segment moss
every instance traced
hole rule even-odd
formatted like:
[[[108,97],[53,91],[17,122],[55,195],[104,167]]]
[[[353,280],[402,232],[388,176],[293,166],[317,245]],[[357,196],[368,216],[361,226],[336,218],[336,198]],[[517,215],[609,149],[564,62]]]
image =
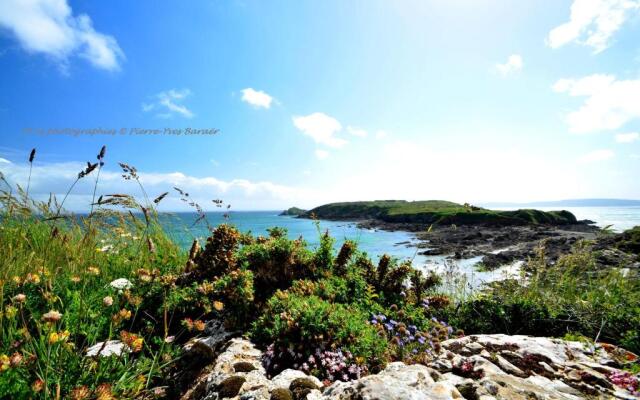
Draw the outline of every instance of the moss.
[[[238,362],[233,365],[234,371],[239,373],[244,372],[250,372],[257,369],[256,368],[253,364],[252,364],[248,362]]]
[[[218,386],[217,391],[221,399],[222,398],[231,398],[237,396],[242,386],[246,380],[244,377],[239,376],[235,375],[225,379]]]
[[[294,399],[293,394],[290,389],[280,388],[276,388],[278,389],[274,389],[271,393],[270,399],[273,400],[292,400]]]

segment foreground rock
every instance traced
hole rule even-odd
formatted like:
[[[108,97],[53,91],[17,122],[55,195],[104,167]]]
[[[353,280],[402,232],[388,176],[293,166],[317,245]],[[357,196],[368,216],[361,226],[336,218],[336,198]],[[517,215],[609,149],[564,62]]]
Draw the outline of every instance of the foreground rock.
[[[420,400],[474,399],[481,400],[520,400],[635,399],[640,397],[613,384],[608,376],[619,371],[623,364],[635,360],[636,356],[612,345],[598,345],[594,348],[586,344],[555,339],[500,335],[474,335],[442,342],[443,352],[428,365],[409,365],[399,362],[389,364],[382,372],[349,382],[337,382],[323,388],[320,381],[299,371],[288,369],[269,380],[261,363],[262,353],[248,340],[236,338],[229,341],[212,366],[182,399],[213,400],[226,398],[241,400],[320,400],[393,400],[397,399]]]
[[[262,354],[248,339],[234,338],[229,341],[225,349],[217,358],[213,367],[199,378],[194,385],[181,399],[186,400],[216,400],[226,398],[232,399],[253,400],[269,399],[290,400],[306,398],[310,400],[322,397],[319,389],[323,386],[319,380],[300,371],[289,369],[285,370],[271,379],[267,379],[266,372],[261,362]]]
[[[622,365],[636,359],[635,355],[611,345],[598,345],[593,347],[583,343],[554,339],[523,336],[493,335],[474,335],[459,339],[453,339],[443,343],[444,352],[430,366],[442,374],[442,380],[453,383],[463,394],[465,398],[492,399],[631,399],[639,398],[627,391],[614,385],[608,377],[613,373],[618,372]]]

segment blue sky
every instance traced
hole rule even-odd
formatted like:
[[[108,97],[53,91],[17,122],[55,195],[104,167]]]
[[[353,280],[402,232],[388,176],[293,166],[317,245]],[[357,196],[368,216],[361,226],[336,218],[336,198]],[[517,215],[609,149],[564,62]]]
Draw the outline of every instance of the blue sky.
[[[38,148],[31,192],[40,197],[63,193],[85,161],[92,160],[103,143],[108,150],[99,193],[136,192],[135,186],[121,181],[117,161],[136,165],[149,192],[158,194],[176,185],[187,189],[204,204],[221,197],[236,209],[276,209],[295,205],[309,207],[332,201],[398,198],[413,200],[437,198],[464,202],[527,201],[585,197],[640,198],[640,134],[640,0],[510,1],[486,0],[412,1],[143,1],[1,0],[0,13],[0,170],[14,183],[25,184],[28,171],[27,156],[32,147]],[[220,129],[217,135],[38,135],[26,129],[107,129]],[[77,210],[85,206],[92,190],[89,180],[80,184],[68,204]],[[179,210],[180,202],[173,194],[163,207]]]

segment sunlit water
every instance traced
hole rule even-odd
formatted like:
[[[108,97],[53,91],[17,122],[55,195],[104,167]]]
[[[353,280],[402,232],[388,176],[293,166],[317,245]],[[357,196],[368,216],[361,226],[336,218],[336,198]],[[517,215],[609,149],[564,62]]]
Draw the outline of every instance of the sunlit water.
[[[319,221],[320,232],[328,230],[336,240],[336,250],[346,238],[355,241],[360,249],[366,252],[375,261],[383,254],[388,254],[401,260],[411,260],[414,267],[427,271],[435,271],[450,277],[456,276],[463,281],[461,285],[474,288],[486,282],[518,275],[519,264],[489,272],[478,271],[474,266],[480,261],[480,257],[448,262],[444,256],[425,256],[418,254],[418,250],[415,246],[418,242],[413,233],[399,231],[393,232],[371,229],[360,229],[355,222],[327,221]],[[286,228],[291,239],[295,239],[302,236],[312,249],[319,244],[319,231],[315,223],[311,220],[279,215],[277,211],[256,211],[254,212],[232,212],[228,221],[244,232],[249,231],[256,235],[267,235],[267,229],[276,226]],[[565,209],[573,213],[579,219],[588,219],[594,221],[601,227],[611,225],[614,230],[621,231],[640,224],[640,207],[574,207]],[[194,238],[204,239],[208,234],[207,226],[203,222],[193,225],[197,215],[191,213],[178,213],[163,217],[162,222],[171,237],[184,248],[189,248]],[[226,221],[221,213],[207,213],[207,220],[212,227]],[[541,210],[553,210],[545,207]]]

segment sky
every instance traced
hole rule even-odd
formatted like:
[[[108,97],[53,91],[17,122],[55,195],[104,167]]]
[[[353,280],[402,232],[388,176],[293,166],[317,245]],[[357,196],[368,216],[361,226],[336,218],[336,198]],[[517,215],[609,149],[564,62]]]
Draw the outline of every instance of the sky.
[[[175,1],[0,0],[0,170],[12,185],[27,186],[30,149],[37,148],[29,191],[35,198],[62,197],[79,172],[106,145],[105,163],[98,184],[98,194],[123,193],[142,195],[136,183],[123,180],[118,162],[134,165],[149,196],[170,192],[160,209],[181,210],[185,207],[172,187],[183,188],[206,209],[215,208],[210,199],[222,199],[236,210],[282,209],[292,206],[309,208],[329,202],[383,199],[443,199],[461,202],[519,202],[599,197],[640,199],[640,0],[500,0],[310,1],[209,0]],[[72,210],[85,210],[92,197],[95,175],[80,180],[65,204]]]

